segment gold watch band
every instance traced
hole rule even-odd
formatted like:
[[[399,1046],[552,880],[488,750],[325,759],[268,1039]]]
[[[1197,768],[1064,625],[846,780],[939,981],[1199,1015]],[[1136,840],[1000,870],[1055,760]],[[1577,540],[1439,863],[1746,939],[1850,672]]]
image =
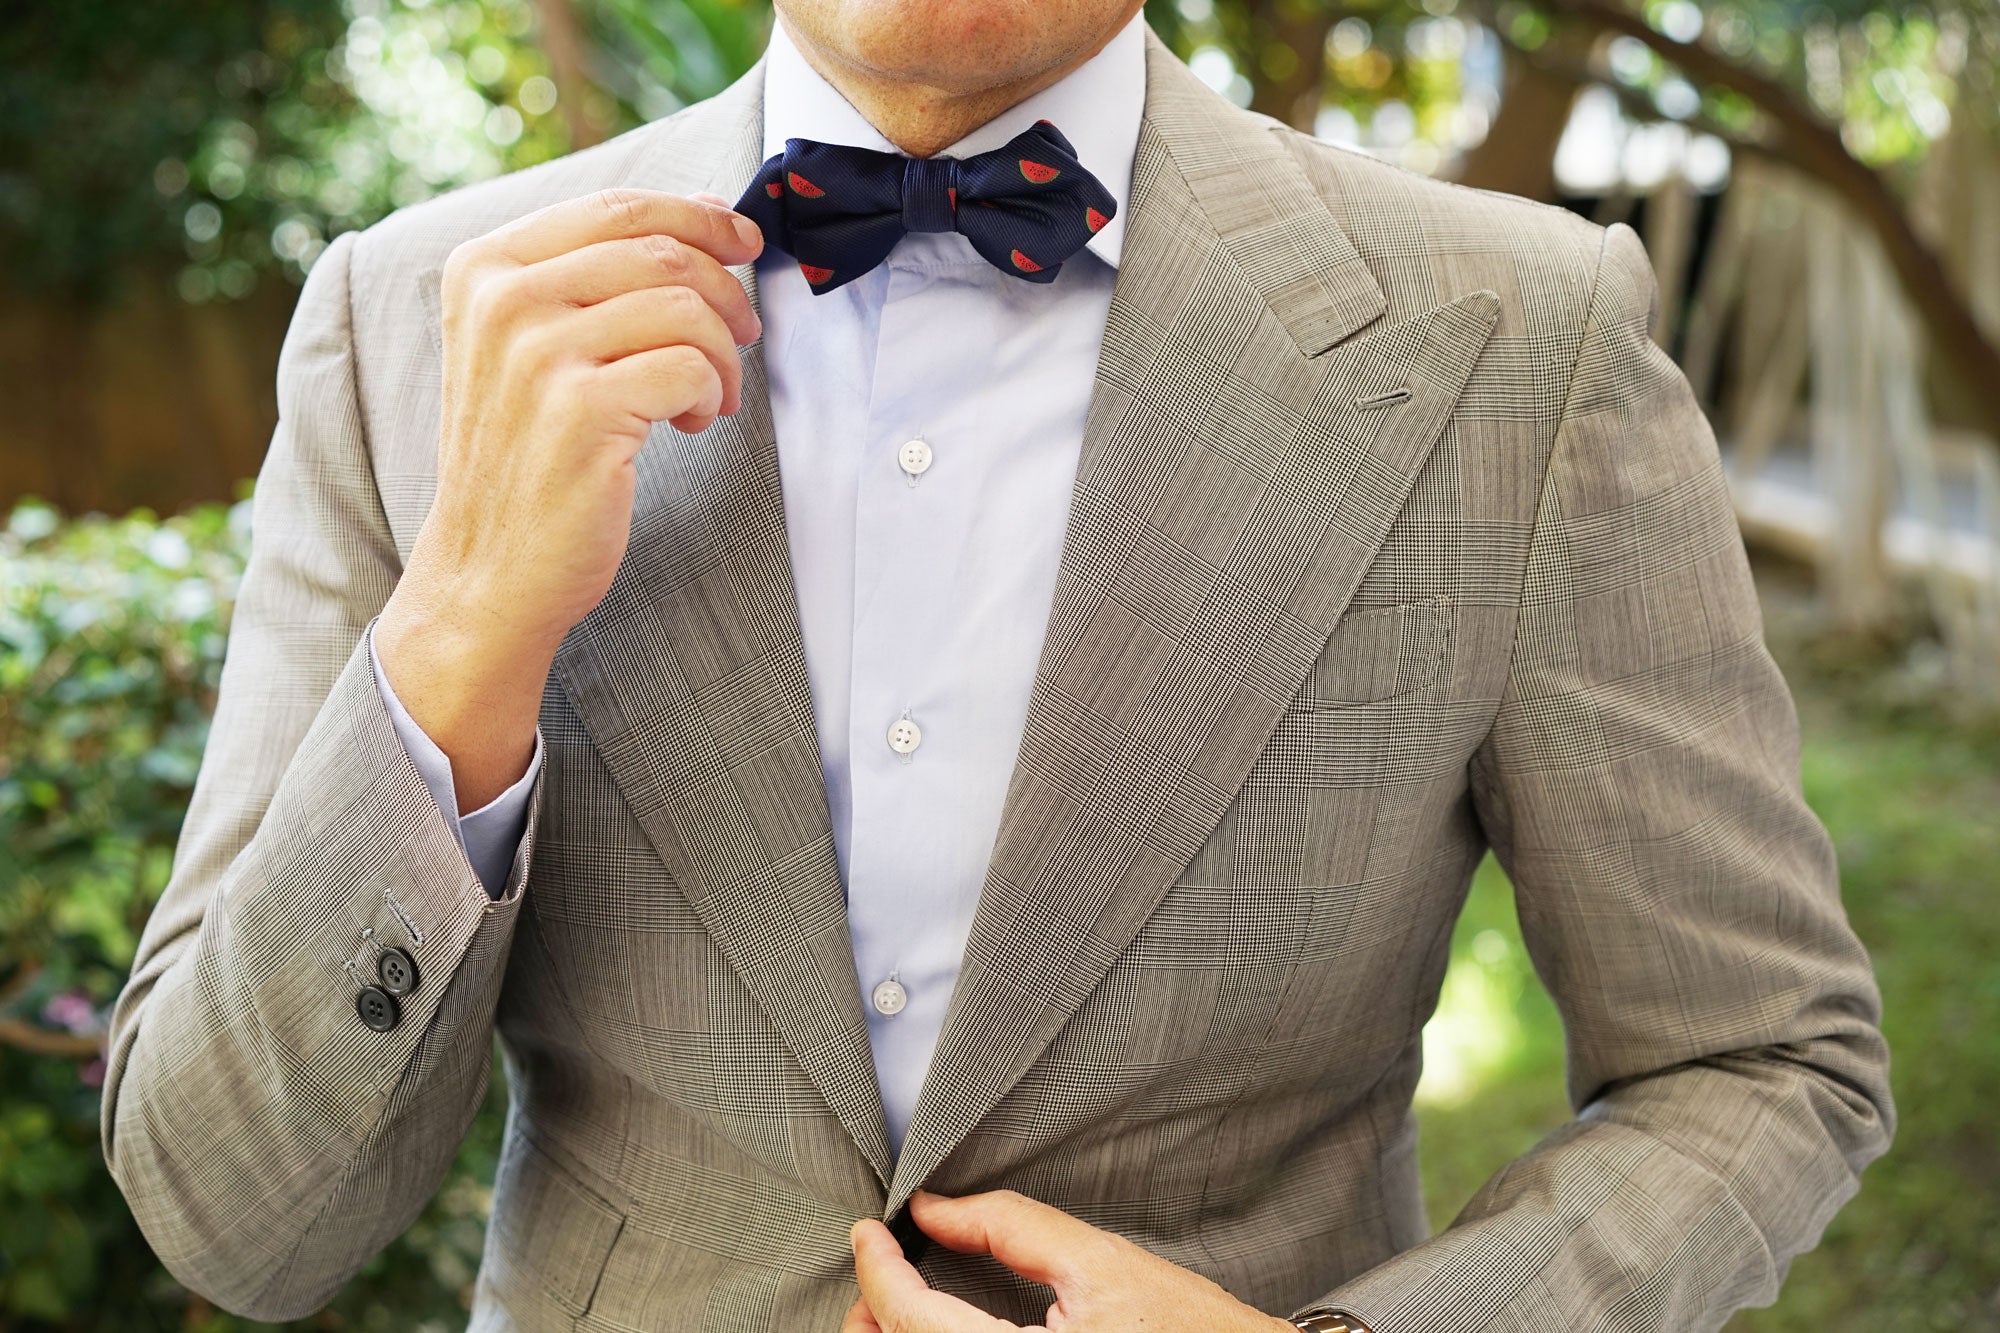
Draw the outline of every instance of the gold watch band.
[[[1352,1316],[1342,1312],[1334,1311],[1294,1317],[1291,1322],[1305,1333],[1373,1333],[1368,1327]]]

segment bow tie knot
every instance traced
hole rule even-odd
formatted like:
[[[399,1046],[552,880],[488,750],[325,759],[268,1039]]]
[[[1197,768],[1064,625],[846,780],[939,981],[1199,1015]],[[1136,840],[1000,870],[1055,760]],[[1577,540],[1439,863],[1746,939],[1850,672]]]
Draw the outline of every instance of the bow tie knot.
[[[948,232],[956,230],[956,200],[959,181],[959,160],[952,157],[906,158],[903,167],[902,198],[902,225],[907,232]]]
[[[990,263],[1013,276],[1043,284],[1054,280],[1063,264],[1115,215],[1117,203],[1108,190],[1077,161],[1073,147],[1053,124],[1043,119],[998,149],[964,158],[920,158],[799,138],[787,139],[785,151],[767,159],[735,207],[758,224],[767,242],[795,258],[814,293],[830,292],[877,266],[905,233],[958,231]]]

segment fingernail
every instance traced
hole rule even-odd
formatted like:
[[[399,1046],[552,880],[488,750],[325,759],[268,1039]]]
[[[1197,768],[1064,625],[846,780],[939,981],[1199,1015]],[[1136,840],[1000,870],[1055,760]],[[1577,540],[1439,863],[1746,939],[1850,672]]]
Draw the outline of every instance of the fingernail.
[[[762,241],[762,233],[756,223],[749,218],[739,215],[734,219],[734,228],[745,245],[760,246]]]

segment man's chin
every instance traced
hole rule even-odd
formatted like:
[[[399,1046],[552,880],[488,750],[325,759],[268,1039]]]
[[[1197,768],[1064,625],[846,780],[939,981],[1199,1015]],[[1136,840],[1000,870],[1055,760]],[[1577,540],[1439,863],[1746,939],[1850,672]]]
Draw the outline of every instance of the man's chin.
[[[1119,0],[1094,0],[1082,5],[1051,5],[1035,0],[780,0],[778,7],[795,39],[802,39],[869,78],[967,96],[1030,80],[1102,41],[1123,11]]]

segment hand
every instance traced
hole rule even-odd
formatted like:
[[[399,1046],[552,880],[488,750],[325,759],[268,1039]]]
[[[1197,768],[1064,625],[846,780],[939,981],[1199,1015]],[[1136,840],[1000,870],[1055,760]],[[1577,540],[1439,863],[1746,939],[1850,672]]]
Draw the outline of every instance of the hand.
[[[742,286],[724,266],[752,260],[763,246],[757,228],[714,196],[682,197],[650,190],[616,189],[550,206],[455,248],[445,264],[441,293],[443,376],[436,495],[404,574],[378,624],[376,647],[391,685],[418,724],[450,756],[462,811],[483,804],[526,770],[545,676],[563,636],[603,598],[625,553],[635,489],[635,459],[656,420],[696,432],[740,406],[741,366],[736,346],[756,341],[762,329]]]
[[[1056,1289],[1057,1296],[1036,1333],[1297,1333],[1294,1325],[1245,1305],[1209,1279],[1170,1263],[1131,1242],[1015,1192],[1003,1190],[951,1199],[918,1190],[911,1200],[912,1219],[934,1241],[961,1253],[988,1253],[1021,1276]],[[930,1289],[884,1224],[865,1218],[851,1229],[861,1296],[848,1311],[841,1333],[1001,1333],[1018,1328],[953,1296]]]

